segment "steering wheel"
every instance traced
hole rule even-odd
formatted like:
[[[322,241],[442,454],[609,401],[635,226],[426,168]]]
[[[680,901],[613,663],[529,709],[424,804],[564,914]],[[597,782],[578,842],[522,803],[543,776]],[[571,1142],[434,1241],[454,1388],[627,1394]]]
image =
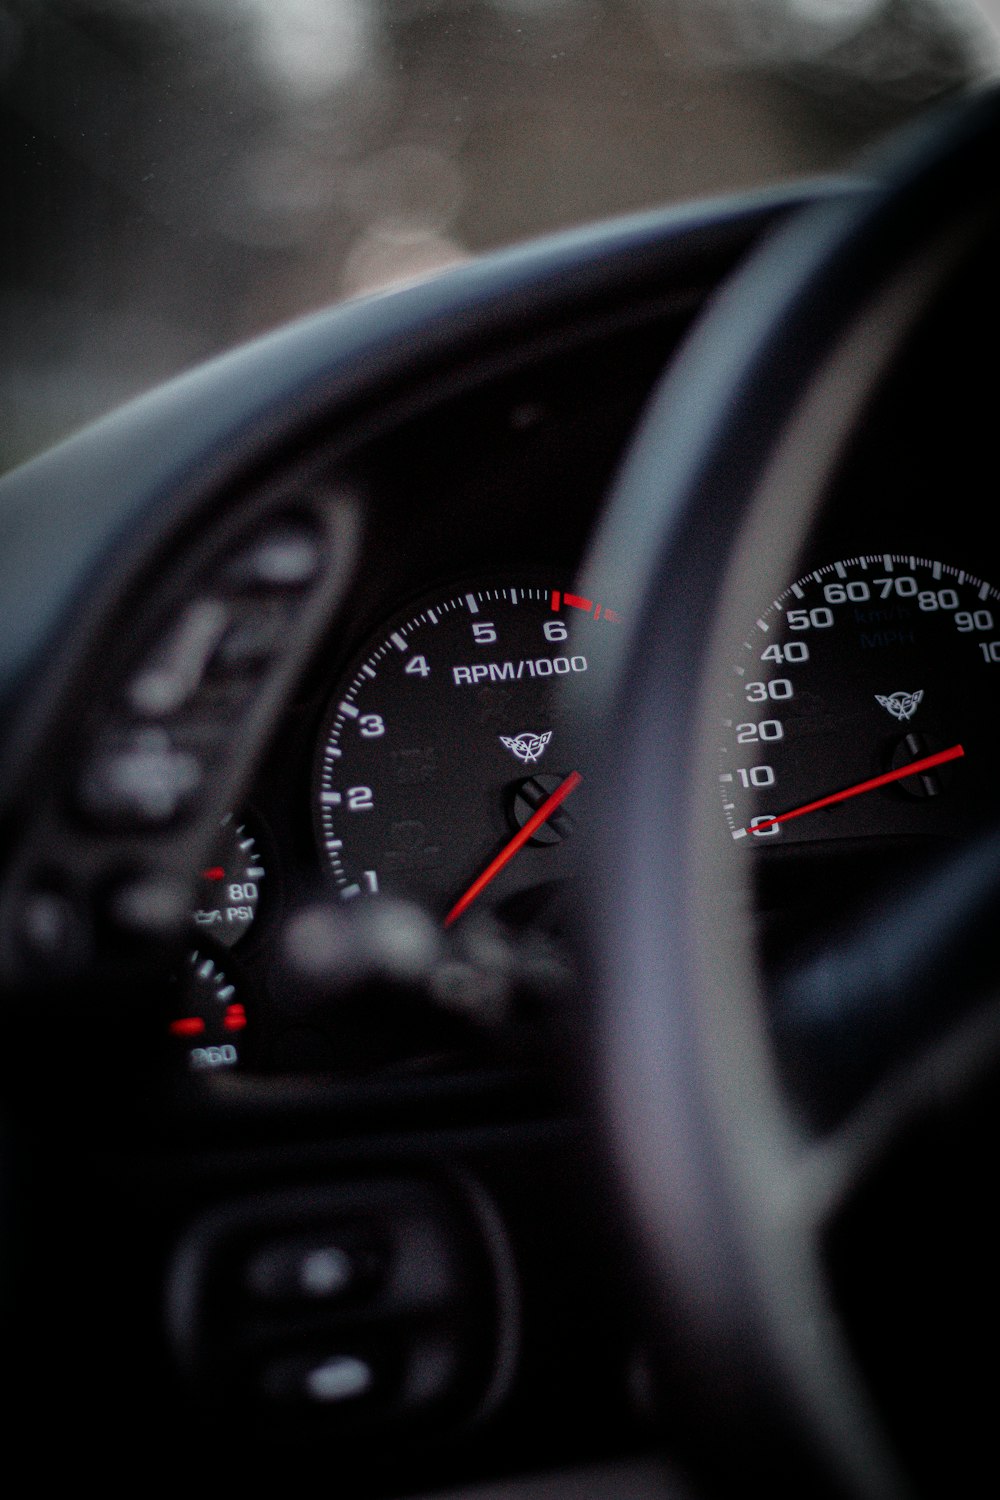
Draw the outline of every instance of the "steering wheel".
[[[816,208],[780,231],[731,282],[651,401],[592,551],[585,580],[632,602],[605,693],[588,703],[589,725],[614,751],[602,792],[594,855],[608,879],[586,914],[595,1003],[594,1091],[665,1363],[686,1372],[669,1393],[675,1430],[708,1486],[729,1494],[758,1479],[770,1494],[884,1497],[910,1493],[915,1464],[890,1434],[835,1303],[824,1247],[830,1222],[934,1095],[954,1104],[997,1055],[998,1018],[991,1007],[965,1008],[951,1024],[918,1018],[892,984],[897,963],[905,966],[919,891],[880,911],[847,940],[854,968],[881,975],[874,994],[897,1017],[862,1085],[841,1085],[831,1050],[825,1081],[834,1104],[811,1119],[796,1092],[797,1063],[776,1038],[781,1002],[754,951],[750,879],[721,820],[714,775],[722,687],[748,626],[785,585],[852,438],[910,349],[913,330],[963,278],[977,277],[1000,220],[995,184],[1000,148],[1000,95],[988,91],[964,99],[893,147],[870,193]],[[933,879],[958,893],[957,908],[920,951],[932,968],[997,875],[993,837]],[[841,948],[828,952],[814,1045],[852,1047],[850,984],[834,961]]]

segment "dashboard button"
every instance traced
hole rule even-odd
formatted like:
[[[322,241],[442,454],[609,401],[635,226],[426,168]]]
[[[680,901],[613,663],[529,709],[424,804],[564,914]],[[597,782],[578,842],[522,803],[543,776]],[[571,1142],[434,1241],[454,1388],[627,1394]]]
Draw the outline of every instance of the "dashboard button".
[[[278,654],[294,622],[288,604],[275,600],[253,606],[244,605],[242,611],[230,624],[211,663],[212,672],[232,672],[262,666]]]
[[[284,521],[247,546],[233,558],[225,569],[224,577],[227,584],[250,589],[292,589],[306,587],[319,575],[322,565],[322,550],[314,528],[304,522]]]
[[[187,921],[190,895],[187,884],[182,880],[165,875],[149,874],[124,881],[111,892],[107,905],[108,914],[116,929],[135,937],[169,941],[182,930]]]
[[[375,1381],[374,1372],[368,1363],[353,1356],[339,1355],[326,1360],[308,1371],[304,1381],[305,1392],[311,1400],[327,1404],[353,1399],[368,1393],[373,1388]]]
[[[179,747],[161,727],[150,727],[136,732],[119,743],[108,745],[95,753],[80,778],[77,793],[80,810],[92,821],[105,828],[142,830],[168,826],[192,806],[204,779],[202,764],[190,750]]]
[[[17,916],[17,938],[20,951],[29,962],[40,967],[48,974],[70,973],[85,962],[91,951],[93,935],[78,903],[67,892],[41,882],[23,892]]]
[[[379,1278],[383,1262],[366,1234],[346,1228],[324,1237],[312,1236],[272,1242],[263,1246],[251,1259],[246,1269],[246,1285],[252,1296],[267,1300],[338,1301],[349,1295],[372,1290]]]
[[[209,663],[226,632],[230,619],[231,609],[219,599],[208,597],[194,600],[184,606],[173,625],[148,661],[132,678],[126,688],[126,699],[133,712],[142,717],[155,718],[173,714],[193,698],[202,682]]]

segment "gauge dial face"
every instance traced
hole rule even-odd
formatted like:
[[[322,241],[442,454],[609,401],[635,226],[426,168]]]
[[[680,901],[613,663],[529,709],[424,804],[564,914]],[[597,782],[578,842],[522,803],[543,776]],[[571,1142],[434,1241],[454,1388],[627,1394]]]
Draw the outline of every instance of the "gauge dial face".
[[[568,678],[591,670],[589,651],[595,632],[613,628],[619,617],[598,602],[544,586],[502,582],[436,594],[388,623],[348,670],[332,702],[322,734],[314,788],[316,826],[322,854],[342,901],[360,900],[388,891],[419,900],[444,919],[553,794],[560,806],[489,879],[478,900],[514,919],[541,889],[571,872],[574,855],[572,802],[563,783],[576,771],[559,711],[560,690]]]
[[[719,782],[725,820],[733,840],[744,847],[767,848],[821,839],[959,836],[976,828],[999,799],[993,756],[1000,727],[1000,590],[965,571],[938,561],[897,554],[873,554],[831,563],[799,579],[759,615],[738,654],[723,722]]]

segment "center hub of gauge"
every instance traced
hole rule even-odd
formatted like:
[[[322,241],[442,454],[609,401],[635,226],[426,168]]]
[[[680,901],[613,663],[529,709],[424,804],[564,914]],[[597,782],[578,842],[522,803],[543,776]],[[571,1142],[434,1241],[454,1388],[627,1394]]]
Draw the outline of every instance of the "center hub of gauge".
[[[510,807],[511,821],[514,829],[521,829],[560,785],[560,777],[549,774],[539,774],[514,785]],[[531,843],[541,846],[557,844],[568,838],[574,827],[574,818],[560,805],[529,839]]]

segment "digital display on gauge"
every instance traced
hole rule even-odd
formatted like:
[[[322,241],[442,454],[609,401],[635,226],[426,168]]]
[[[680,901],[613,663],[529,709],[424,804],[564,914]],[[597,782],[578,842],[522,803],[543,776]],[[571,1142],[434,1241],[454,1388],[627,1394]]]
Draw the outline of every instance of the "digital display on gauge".
[[[725,822],[736,845],[761,849],[826,839],[957,837],[975,830],[997,801],[990,751],[1000,729],[1000,591],[958,566],[905,554],[874,553],[830,563],[802,576],[760,613],[737,652],[723,720],[718,777]]]
[[[386,623],[349,667],[333,697],[322,731],[314,780],[315,826],[323,858],[342,901],[362,900],[388,891],[419,900],[444,921],[452,921],[477,900],[515,921],[522,912],[527,918],[547,890],[573,870],[573,806],[570,795],[587,770],[575,763],[560,704],[565,681],[593,670],[591,652],[596,632],[615,628],[619,616],[602,603],[544,585],[493,582],[433,594]]]

